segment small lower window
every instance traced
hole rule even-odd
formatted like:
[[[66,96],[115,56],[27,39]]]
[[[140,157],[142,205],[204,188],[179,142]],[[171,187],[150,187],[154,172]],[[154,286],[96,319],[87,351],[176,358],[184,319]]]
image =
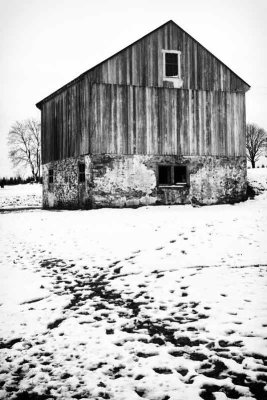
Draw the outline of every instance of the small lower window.
[[[158,184],[161,185],[173,185],[186,184],[187,182],[187,167],[183,165],[159,165],[158,168]]]
[[[79,162],[78,166],[79,170],[79,183],[81,183],[85,182],[85,163]]]
[[[54,180],[53,177],[54,179],[53,169],[49,169],[48,180],[49,184],[52,184]]]
[[[187,173],[186,166],[174,166],[174,184],[185,183],[187,183]]]
[[[171,172],[172,167],[168,165],[160,165],[158,170],[159,172],[159,184],[163,184],[170,185],[172,184],[171,174],[172,170]]]

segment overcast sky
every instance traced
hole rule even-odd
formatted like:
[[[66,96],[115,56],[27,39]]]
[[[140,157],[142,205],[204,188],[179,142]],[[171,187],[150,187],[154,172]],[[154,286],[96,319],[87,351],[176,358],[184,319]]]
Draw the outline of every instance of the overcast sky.
[[[13,173],[8,159],[7,134],[13,122],[31,117],[40,118],[40,111],[35,107],[35,103],[99,62],[171,19],[184,29],[252,86],[247,95],[247,121],[256,123],[267,130],[267,0],[259,0],[109,0],[0,0],[0,176],[8,176]]]

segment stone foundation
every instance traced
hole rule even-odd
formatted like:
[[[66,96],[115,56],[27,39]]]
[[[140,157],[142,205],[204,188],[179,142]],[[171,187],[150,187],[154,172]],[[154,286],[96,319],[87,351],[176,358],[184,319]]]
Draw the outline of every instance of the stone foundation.
[[[70,158],[43,165],[43,208],[87,208],[112,207],[135,207],[143,205],[160,204],[186,204],[190,203],[203,205],[207,204],[230,203],[238,202],[246,199],[246,157],[192,156],[188,157],[176,156],[128,155],[87,155],[79,158]],[[171,165],[187,165],[188,182],[180,185],[158,185],[158,164]],[[85,162],[85,182],[79,182],[78,162]],[[49,170],[53,170],[53,183],[49,183]]]

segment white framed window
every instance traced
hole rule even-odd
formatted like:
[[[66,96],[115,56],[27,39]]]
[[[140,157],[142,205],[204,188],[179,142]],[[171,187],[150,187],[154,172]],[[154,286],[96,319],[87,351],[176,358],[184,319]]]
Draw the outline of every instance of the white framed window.
[[[162,50],[163,56],[163,80],[173,82],[175,88],[176,87],[181,87],[183,82],[181,78],[181,51],[175,50]]]

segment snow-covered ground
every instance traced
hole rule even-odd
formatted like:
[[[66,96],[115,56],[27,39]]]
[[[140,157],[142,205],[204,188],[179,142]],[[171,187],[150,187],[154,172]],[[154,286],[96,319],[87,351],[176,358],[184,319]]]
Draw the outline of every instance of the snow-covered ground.
[[[257,161],[256,162],[256,167],[259,168],[263,167],[263,165],[266,169],[267,165],[267,155],[261,155]],[[248,161],[247,160],[248,168],[251,168],[251,163]]]
[[[7,185],[3,188],[0,188],[0,209],[26,208],[41,207],[42,203],[42,184],[32,184],[28,184],[12,185]]]
[[[204,207],[178,206],[145,207],[137,209],[107,209],[87,211],[56,211],[34,210],[1,213],[0,219],[0,399],[47,399],[184,400],[267,399],[267,257],[266,235],[267,229],[267,190],[254,199],[240,204]],[[267,187],[267,169],[249,170],[249,182]]]
[[[267,190],[267,170],[264,168],[256,168],[254,169],[248,169],[248,182],[249,184],[254,190],[257,194],[261,193],[265,190]]]

